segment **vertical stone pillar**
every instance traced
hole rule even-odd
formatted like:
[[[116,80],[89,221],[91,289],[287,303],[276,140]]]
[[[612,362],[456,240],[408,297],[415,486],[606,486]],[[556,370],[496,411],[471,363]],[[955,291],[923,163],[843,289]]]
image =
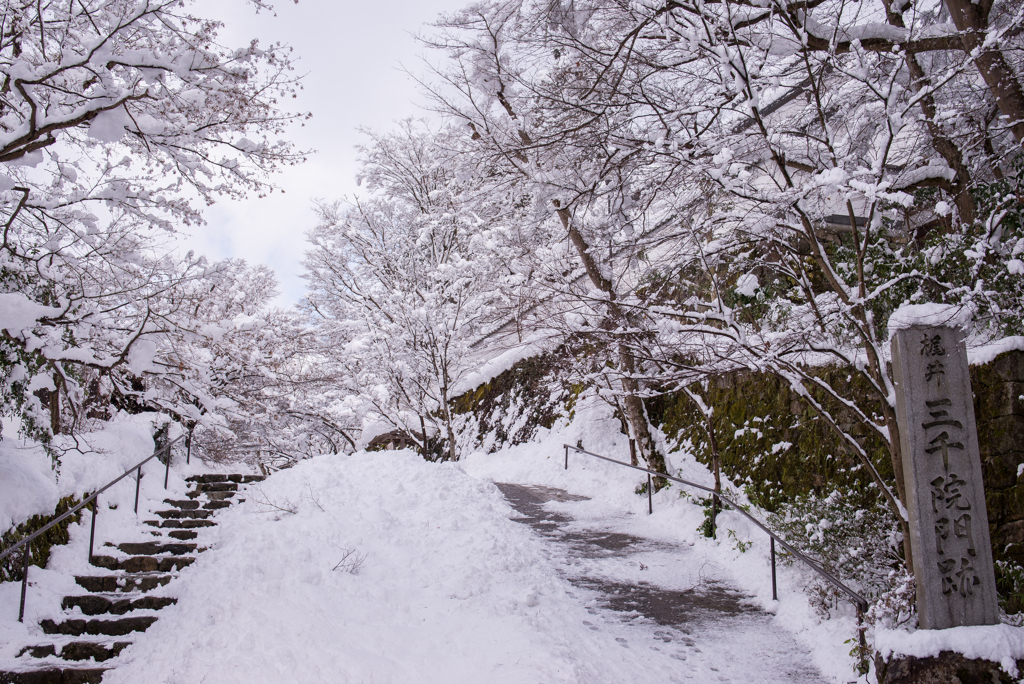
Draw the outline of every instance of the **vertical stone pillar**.
[[[942,629],[956,626],[998,624],[998,605],[967,354],[962,332],[952,327],[913,326],[896,332],[892,341],[892,358],[914,565],[920,628]]]

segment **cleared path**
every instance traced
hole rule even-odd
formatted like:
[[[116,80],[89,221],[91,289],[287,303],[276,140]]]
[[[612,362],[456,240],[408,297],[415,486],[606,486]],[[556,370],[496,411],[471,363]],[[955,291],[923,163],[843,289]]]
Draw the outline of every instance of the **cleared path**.
[[[587,500],[556,488],[495,483],[519,515],[515,520],[531,526],[546,541],[551,554],[560,560],[566,578],[579,590],[579,596],[595,619],[584,624],[596,631],[607,621],[627,622],[634,637],[618,639],[624,646],[661,651],[680,661],[680,676],[700,682],[758,682],[821,683],[826,681],[812,665],[810,655],[789,633],[773,624],[773,616],[753,606],[744,595],[730,586],[721,570],[700,557],[690,546],[666,544],[615,531],[614,521],[577,520],[570,513],[573,503]]]

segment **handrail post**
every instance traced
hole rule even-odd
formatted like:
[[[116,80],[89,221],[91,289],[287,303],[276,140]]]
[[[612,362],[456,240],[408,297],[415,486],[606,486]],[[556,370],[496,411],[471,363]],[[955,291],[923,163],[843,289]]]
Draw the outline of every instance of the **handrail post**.
[[[647,479],[647,488],[649,508],[649,515],[653,514],[652,491],[652,479],[650,474],[648,474]]]
[[[171,451],[168,444],[166,448],[166,465],[165,474],[164,489],[166,490],[168,486],[169,471],[171,459]]]
[[[138,511],[138,505],[140,488],[141,474],[141,465],[137,469],[136,485],[135,496],[134,511],[137,515]]]
[[[94,500],[93,498],[92,508],[91,526],[89,548],[89,563],[92,564],[94,556],[93,552],[95,532],[96,519],[98,508],[97,504],[98,496]]]
[[[18,622],[23,622],[24,613],[26,598],[27,583],[29,567],[30,548],[30,544],[26,544],[23,551],[23,577],[21,591]]]
[[[717,494],[713,493],[712,498],[711,525],[711,538],[717,539],[717,525],[718,503],[718,499]]]
[[[770,536],[770,547],[771,567],[772,585],[773,601],[778,601],[777,591],[776,568],[776,560],[775,541],[774,537]]]
[[[564,449],[565,453],[565,465],[563,469],[568,470],[568,457],[569,449],[568,445],[565,445]]]

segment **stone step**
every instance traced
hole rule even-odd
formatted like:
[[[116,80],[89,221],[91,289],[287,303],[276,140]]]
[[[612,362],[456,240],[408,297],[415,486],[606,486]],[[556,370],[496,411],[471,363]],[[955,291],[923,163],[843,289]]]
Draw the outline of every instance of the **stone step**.
[[[232,502],[229,500],[209,500],[202,508],[209,510],[214,510],[226,508],[231,506]]]
[[[151,527],[189,529],[203,527],[209,527],[216,526],[215,522],[209,520],[197,519],[171,519],[167,520],[159,521],[153,520],[144,522]]]
[[[163,502],[179,509],[188,510],[193,510],[199,508],[199,502],[192,500],[180,500],[164,499]]]
[[[19,653],[19,657],[26,653],[35,658],[57,657],[69,661],[78,661],[92,659],[96,662],[101,662],[117,656],[125,648],[133,642],[117,642],[109,643],[85,641],[75,641],[64,644],[59,653],[55,644],[50,644],[25,648]]]
[[[108,668],[71,668],[47,667],[39,669],[13,672],[9,671],[0,671],[0,684],[99,684]]]
[[[186,481],[191,483],[202,484],[209,484],[229,482],[238,483],[242,483],[259,482],[264,480],[266,476],[258,475],[234,474],[207,474],[187,477]]]
[[[157,616],[133,616],[114,619],[71,619],[58,623],[50,619],[44,619],[39,622],[40,627],[45,634],[56,635],[81,636],[86,634],[93,635],[122,636],[135,632],[144,632],[157,620]]]
[[[176,555],[186,554],[196,551],[198,545],[191,543],[143,542],[145,543],[123,543],[115,546],[121,551],[127,554],[134,555],[157,555],[166,553]]]
[[[239,483],[225,482],[220,483],[197,484],[193,491],[206,493],[215,492],[238,491]]]
[[[196,483],[206,483],[227,482],[229,477],[225,474],[204,474],[202,475],[196,475],[187,477],[185,482]]]
[[[205,495],[209,501],[217,500],[217,501],[230,499],[236,495],[237,491],[214,491],[210,492],[204,491],[191,491],[186,494],[190,498],[195,499],[201,496]]]
[[[99,593],[112,593],[147,592],[159,586],[163,586],[169,583],[173,576],[169,574],[156,574],[145,573],[141,574],[106,575],[98,576],[76,576],[75,579],[77,584],[90,592]]]
[[[63,610],[70,610],[77,607],[83,614],[91,616],[105,614],[122,615],[133,610],[158,610],[177,603],[177,599],[169,597],[155,597],[147,596],[135,599],[121,598],[110,598],[95,594],[90,595],[72,596],[63,597],[62,604]]]
[[[193,530],[182,530],[176,529],[168,531],[168,536],[177,539],[182,540],[195,539],[198,537],[198,533]]]
[[[187,510],[171,509],[173,510],[155,511],[155,514],[164,519],[203,519],[208,518],[213,515],[212,511],[206,510]]]
[[[92,565],[113,571],[120,570],[131,573],[172,572],[179,570],[195,562],[195,557],[179,556],[164,556],[160,557],[144,556],[133,556],[123,559],[110,556],[94,555],[91,561]]]

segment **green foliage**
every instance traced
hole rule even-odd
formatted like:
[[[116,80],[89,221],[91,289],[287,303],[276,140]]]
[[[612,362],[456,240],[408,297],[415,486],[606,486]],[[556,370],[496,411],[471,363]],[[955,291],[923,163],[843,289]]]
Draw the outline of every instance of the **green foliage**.
[[[942,286],[941,301],[956,304],[969,303],[975,308],[975,321],[998,335],[1024,335],[1024,263],[1024,204],[1020,200],[1024,187],[1024,155],[1018,155],[1011,164],[1012,173],[997,181],[980,184],[974,189],[980,220],[952,231],[934,231],[928,236],[919,267],[934,277]]]
[[[768,517],[769,526],[838,579],[871,600],[893,590],[900,581],[902,565],[897,521],[887,507],[880,505],[864,508],[855,507],[837,491],[823,497],[813,495],[797,498]],[[807,590],[816,609],[825,617],[841,601],[846,602],[846,595],[822,578],[815,576],[808,583]],[[792,564],[796,558],[782,553],[782,562]]]
[[[716,521],[717,513],[721,509],[715,507],[713,497],[709,496],[695,499],[695,503],[702,506],[704,518],[697,530],[701,535],[707,538],[716,538]]]
[[[741,553],[745,553],[752,545],[754,541],[743,541],[739,539],[735,533],[735,530],[728,530],[728,535],[733,541],[733,548]]]
[[[45,567],[49,559],[51,548],[56,545],[66,544],[69,540],[68,527],[73,523],[77,523],[83,514],[79,511],[53,527],[30,543],[30,563],[40,567]],[[79,500],[71,495],[60,500],[52,515],[37,515],[30,518],[25,522],[10,529],[0,537],[0,549],[6,549],[26,538],[78,504]],[[21,581],[23,577],[23,556],[19,551],[0,561],[0,582],[11,581]]]
[[[1007,561],[995,560],[996,582],[1000,605],[1006,613],[1010,615],[1024,613],[1024,566],[1011,560]]]

